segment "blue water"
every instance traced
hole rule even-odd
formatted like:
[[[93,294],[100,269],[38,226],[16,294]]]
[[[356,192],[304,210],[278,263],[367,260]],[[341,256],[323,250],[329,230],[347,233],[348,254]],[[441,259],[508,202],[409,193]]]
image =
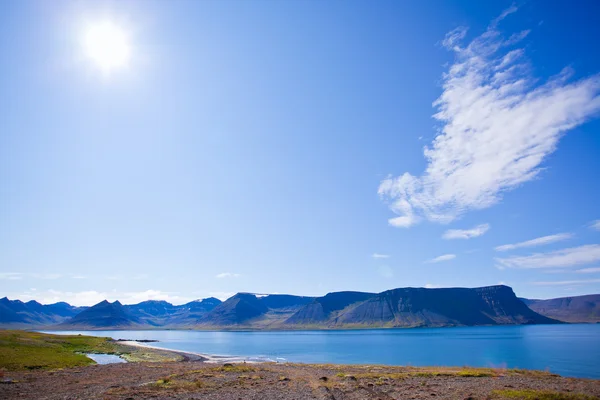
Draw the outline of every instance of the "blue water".
[[[574,324],[570,325],[544,325],[442,328],[393,329],[318,331],[254,332],[186,331],[169,330],[161,331],[97,331],[53,332],[131,339],[151,339],[160,341],[150,344],[159,347],[206,354],[235,356],[282,361],[317,363],[378,364],[425,366],[429,365],[499,367],[547,370],[565,376],[577,377],[600,378],[600,324]]]
[[[126,363],[124,362],[127,362],[125,360],[116,355],[106,354],[86,354],[86,356],[94,361],[98,364]]]

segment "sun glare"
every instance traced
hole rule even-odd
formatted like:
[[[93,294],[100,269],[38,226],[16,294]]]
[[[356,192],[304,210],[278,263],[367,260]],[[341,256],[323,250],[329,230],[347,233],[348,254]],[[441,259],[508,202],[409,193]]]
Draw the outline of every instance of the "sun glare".
[[[126,66],[129,60],[130,53],[130,49],[127,36],[123,30],[117,26],[109,22],[105,22],[90,26],[87,30],[84,42],[85,50],[88,57],[101,69],[105,72],[109,72],[114,69]]]

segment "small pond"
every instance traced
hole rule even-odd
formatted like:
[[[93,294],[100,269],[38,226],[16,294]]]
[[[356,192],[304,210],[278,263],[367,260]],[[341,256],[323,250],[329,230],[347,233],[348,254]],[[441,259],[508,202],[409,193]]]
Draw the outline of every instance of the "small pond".
[[[123,359],[116,355],[108,354],[85,354],[86,356],[94,361],[98,364],[124,363],[128,361]]]

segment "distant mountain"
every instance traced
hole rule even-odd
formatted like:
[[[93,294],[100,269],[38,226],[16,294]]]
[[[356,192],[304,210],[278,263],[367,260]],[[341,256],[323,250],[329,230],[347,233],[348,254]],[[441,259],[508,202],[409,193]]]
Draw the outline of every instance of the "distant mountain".
[[[201,326],[227,327],[246,326],[251,326],[255,328],[275,328],[282,324],[287,318],[307,304],[313,301],[313,297],[274,294],[270,295],[258,295],[250,293],[238,293],[221,304],[208,313],[199,321]]]
[[[600,323],[600,294],[594,295],[589,295],[569,297],[550,299],[546,300],[524,299],[520,299],[533,310],[538,313],[561,321],[573,323]]]
[[[555,319],[567,321],[598,321],[598,295],[549,300],[536,300],[518,299],[510,287],[501,285],[479,288],[447,288],[443,289],[401,288],[375,293],[345,291],[330,293],[321,297],[311,297],[282,294],[269,294],[239,293],[223,302],[214,298],[193,301],[182,305],[174,305],[168,302],[152,300],[130,305],[123,305],[117,301],[112,303],[105,300],[89,308],[78,308],[65,303],[45,305],[32,301],[26,303],[16,300],[0,299],[0,325],[6,327],[45,327],[51,329],[146,329],[154,328],[221,329],[326,329],[381,327],[432,327],[485,325],[561,323]]]
[[[137,319],[139,323],[156,327],[164,326],[179,327],[185,327],[197,324],[199,320],[206,314],[222,303],[219,299],[213,298],[209,298],[201,300],[196,300],[186,304],[178,306],[173,305],[165,301],[148,300],[137,304],[124,306],[126,311]]]
[[[286,324],[305,324],[310,325],[314,324],[318,325],[330,321],[335,321],[340,312],[354,304],[358,304],[377,295],[373,293],[356,292],[346,291],[344,292],[338,292],[330,293],[322,297],[317,298],[299,310],[286,320]]]
[[[5,297],[0,300],[0,325],[7,327],[18,327],[25,326],[29,327],[44,326],[62,322],[78,313],[87,307],[75,307],[63,302],[47,305],[43,305],[33,300],[25,303],[19,300],[10,300]]]
[[[85,310],[59,325],[61,329],[85,329],[108,328],[133,328],[142,325],[140,319],[131,313],[118,301],[111,303],[105,300]]]

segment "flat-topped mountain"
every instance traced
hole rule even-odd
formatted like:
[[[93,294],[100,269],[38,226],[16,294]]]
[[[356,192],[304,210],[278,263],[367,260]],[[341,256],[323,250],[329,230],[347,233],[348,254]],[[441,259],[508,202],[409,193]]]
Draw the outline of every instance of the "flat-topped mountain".
[[[600,295],[595,295],[547,300],[530,300],[517,298],[510,287],[502,285],[477,288],[401,288],[375,293],[349,291],[335,292],[319,297],[272,294],[239,293],[222,302],[215,298],[197,300],[181,305],[174,305],[166,301],[152,300],[130,305],[123,305],[117,301],[112,303],[106,300],[88,308],[77,308],[64,303],[45,305],[32,301],[26,303],[16,300],[0,299],[0,325],[8,327],[44,327],[50,329],[139,329],[161,328],[210,329],[327,329],[389,327],[431,327],[518,324],[541,324],[567,322],[599,322],[598,303]]]
[[[517,298],[511,288],[504,286],[493,286],[473,289],[461,288],[430,289],[420,288],[405,288],[389,290],[378,294],[362,302],[343,309],[335,318],[327,321],[331,325],[375,326],[398,327],[418,327],[492,325],[507,324],[528,324],[555,323],[556,321],[538,314],[533,311]]]
[[[520,299],[530,308],[540,314],[559,320],[572,323],[600,323],[600,294],[595,295],[590,295],[567,297],[546,300],[524,299]]]

